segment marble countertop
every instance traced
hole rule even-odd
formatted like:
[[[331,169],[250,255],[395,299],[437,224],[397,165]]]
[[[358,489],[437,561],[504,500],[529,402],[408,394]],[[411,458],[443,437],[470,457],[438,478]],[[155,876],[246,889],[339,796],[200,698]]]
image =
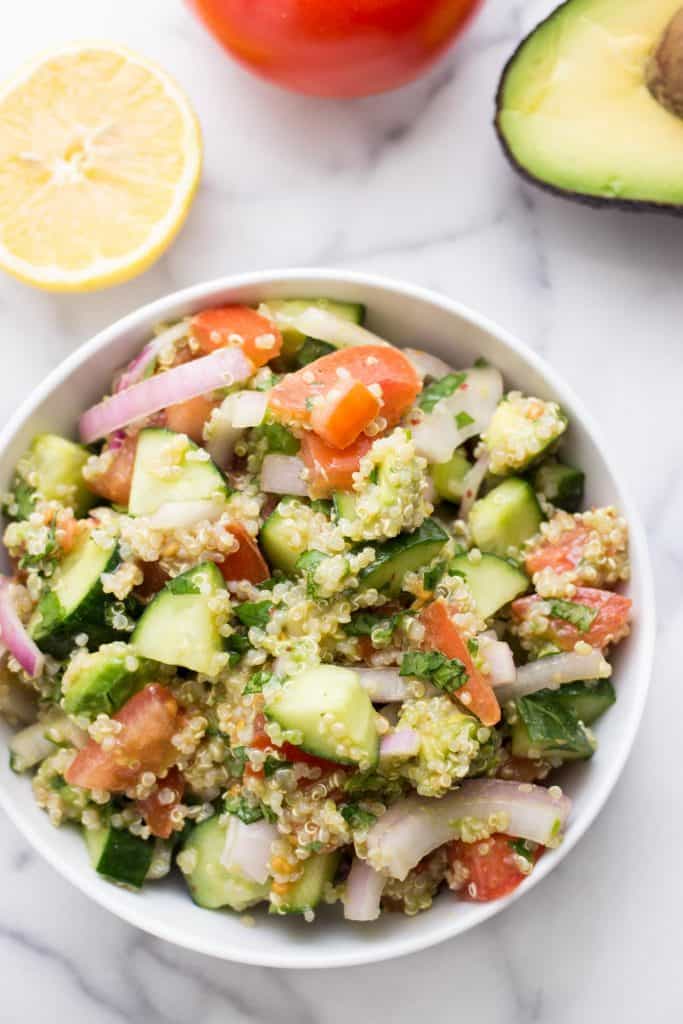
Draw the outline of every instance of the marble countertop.
[[[673,1021],[683,1004],[679,921],[683,913],[679,860],[683,831],[679,794],[680,751],[661,726],[683,716],[683,691],[677,647],[683,627],[683,435],[680,412],[683,371],[681,342],[683,223],[662,217],[593,211],[565,203],[522,185],[503,160],[490,124],[497,76],[520,35],[549,10],[549,0],[490,0],[464,40],[428,78],[398,93],[352,103],[326,103],[285,94],[251,78],[222,56],[178,0],[22,0],[5,20],[0,38],[0,75],[8,75],[22,59],[59,42],[88,37],[118,40],[161,62],[186,87],[199,113],[207,142],[204,179],[188,223],[171,251],[150,271],[129,284],[91,296],[55,297],[0,279],[0,336],[4,352],[0,420],[64,356],[98,329],[140,304],[192,282],[235,271],[290,265],[332,265],[384,273],[432,287],[472,305],[513,331],[556,366],[594,410],[648,526],[657,580],[660,623],[655,681],[637,742],[616,790],[594,827],[552,877],[502,914],[464,937],[400,962],[332,972],[282,972],[231,965],[180,950],[135,930],[88,901],[40,860],[3,816],[0,825],[0,957],[4,981],[0,1019],[48,1024],[186,1024],[340,1024],[349,1020],[412,1022],[417,1014],[437,1024],[458,1020],[559,1023]]]

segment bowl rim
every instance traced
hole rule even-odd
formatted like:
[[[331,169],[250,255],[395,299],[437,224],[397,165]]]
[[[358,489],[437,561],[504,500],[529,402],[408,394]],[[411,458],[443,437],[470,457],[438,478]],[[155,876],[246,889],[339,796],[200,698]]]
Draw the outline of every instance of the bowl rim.
[[[114,342],[120,336],[150,321],[163,322],[167,309],[184,304],[190,306],[217,292],[307,280],[393,291],[434,306],[467,321],[480,330],[493,336],[540,376],[572,408],[618,484],[622,511],[629,523],[630,547],[637,552],[639,568],[638,587],[642,599],[639,609],[640,659],[645,669],[633,700],[633,707],[608,774],[593,793],[581,822],[575,822],[559,847],[541,860],[524,884],[504,899],[478,905],[477,919],[461,922],[457,917],[425,934],[413,935],[408,929],[401,938],[377,939],[371,946],[359,945],[358,949],[319,957],[298,951],[294,960],[279,952],[256,954],[236,943],[217,949],[197,936],[189,936],[177,927],[147,920],[143,901],[138,909],[118,906],[117,889],[93,873],[83,873],[40,836],[0,785],[0,805],[23,836],[61,876],[114,915],[147,933],[181,947],[227,961],[258,966],[300,969],[358,966],[393,959],[426,949],[470,930],[505,909],[542,880],[563,860],[594,822],[619,779],[632,748],[643,713],[652,674],[656,628],[654,585],[647,539],[638,508],[622,481],[618,468],[592,415],[559,373],[512,333],[468,306],[431,289],[388,276],[341,269],[298,267],[230,274],[171,292],[130,312],[104,328],[61,361],[23,401],[0,432],[0,459],[11,440],[40,404],[90,356]]]

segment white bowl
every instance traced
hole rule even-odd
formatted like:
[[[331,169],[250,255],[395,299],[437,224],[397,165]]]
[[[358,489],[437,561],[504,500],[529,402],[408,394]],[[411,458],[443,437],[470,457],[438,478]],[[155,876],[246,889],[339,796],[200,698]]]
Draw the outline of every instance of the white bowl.
[[[33,846],[69,881],[123,919],[159,937],[185,947],[232,961],[287,968],[346,966],[387,959],[425,948],[464,932],[505,907],[547,876],[591,825],[618,778],[634,739],[646,696],[653,655],[655,617],[652,581],[646,541],[637,511],[616,477],[593,419],[565,384],[532,352],[500,328],[457,303],[423,289],[367,275],[335,271],[295,270],[235,276],[189,288],[146,306],[107,328],[65,360],[18,410],[0,436],[0,486],[7,490],[15,463],[35,433],[46,429],[73,436],[79,413],[108,390],[113,372],[136,353],[154,325],[224,302],[252,303],[269,297],[324,296],[367,304],[369,327],[398,345],[425,347],[457,366],[465,366],[481,355],[503,370],[507,385],[559,401],[571,418],[567,455],[587,472],[587,503],[617,505],[628,519],[631,533],[632,581],[627,589],[634,602],[635,620],[632,635],[616,651],[614,678],[619,700],[598,724],[599,749],[595,757],[564,772],[561,782],[574,804],[564,843],[541,860],[529,879],[509,898],[486,904],[459,903],[446,891],[430,911],[412,918],[390,913],[369,926],[344,923],[339,907],[325,908],[312,927],[299,920],[257,914],[257,927],[246,928],[236,913],[204,911],[193,904],[181,878],[152,883],[139,895],[105,882],[91,869],[81,837],[74,828],[54,829],[33,801],[29,781],[10,772],[7,757],[0,757],[0,803]],[[7,741],[10,731],[2,724],[0,739]]]

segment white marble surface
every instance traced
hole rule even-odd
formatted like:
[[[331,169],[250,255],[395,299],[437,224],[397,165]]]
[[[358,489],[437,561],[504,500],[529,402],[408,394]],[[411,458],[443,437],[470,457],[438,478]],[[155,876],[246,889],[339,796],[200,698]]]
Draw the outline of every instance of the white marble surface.
[[[466,38],[429,78],[399,93],[355,103],[319,103],[280,92],[252,79],[228,61],[176,0],[21,0],[4,19],[0,41],[0,74],[10,73],[21,59],[58,42],[87,37],[119,40],[162,62],[183,83],[197,107],[206,138],[206,167],[197,202],[178,241],[158,265],[132,283],[93,296],[51,297],[0,279],[0,342],[4,356],[0,416],[3,420],[46,371],[96,330],[137,305],[183,285],[232,271],[290,265],[336,265],[391,274],[441,290],[477,307],[515,332],[559,368],[596,413],[646,518],[658,582],[659,654],[649,705],[632,756],[609,804],[588,836],[548,880],[503,914],[465,937],[403,961],[333,973],[281,972],[234,966],[187,953],[140,933],[92,904],[39,860],[4,817],[0,823],[0,959],[3,981],[0,1020],[80,1024],[218,1024],[341,1024],[350,1020],[465,1020],[555,1024],[618,1020],[623,1024],[679,1020],[683,998],[679,920],[683,914],[680,856],[683,834],[679,782],[682,756],[672,731],[683,712],[679,645],[683,625],[683,477],[681,293],[682,222],[660,217],[591,212],[523,187],[504,162],[491,129],[492,99],[499,71],[521,33],[548,11],[548,0],[490,0]]]

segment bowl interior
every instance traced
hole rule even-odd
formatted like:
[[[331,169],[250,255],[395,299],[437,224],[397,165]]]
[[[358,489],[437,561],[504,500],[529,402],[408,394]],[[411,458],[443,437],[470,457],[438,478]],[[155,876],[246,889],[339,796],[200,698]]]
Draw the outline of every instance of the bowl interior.
[[[641,713],[649,679],[654,631],[654,609],[646,544],[637,514],[616,480],[590,419],[575,398],[547,367],[503,331],[462,307],[424,290],[354,274],[306,271],[251,275],[195,287],[148,306],[105,330],[61,365],[17,412],[0,439],[0,486],[8,488],[16,460],[37,431],[48,429],[73,436],[78,414],[108,389],[113,372],[135,353],[156,323],[182,316],[203,307],[224,302],[254,302],[268,297],[324,296],[363,302],[368,306],[368,327],[397,344],[426,348],[456,366],[466,366],[482,355],[502,370],[507,385],[560,401],[571,419],[567,456],[587,472],[587,503],[616,504],[628,518],[631,526],[633,579],[627,590],[636,605],[634,633],[616,652],[614,678],[620,699],[598,725],[599,751],[590,762],[568,769],[558,781],[575,802],[566,839],[561,847],[543,858],[528,881],[509,899],[484,905],[457,903],[446,892],[429,912],[412,919],[390,914],[371,925],[346,925],[338,908],[326,908],[312,927],[298,920],[257,915],[257,927],[246,928],[235,913],[203,911],[192,904],[182,880],[173,878],[151,884],[139,895],[120,889],[100,879],[90,868],[81,836],[74,828],[54,829],[33,802],[29,780],[12,774],[6,757],[0,757],[0,801],[22,832],[58,871],[103,905],[134,924],[179,945],[235,961],[285,967],[321,967],[370,962],[414,951],[462,932],[491,915],[545,876],[588,827],[616,780],[630,748]],[[9,730],[0,721],[0,742],[8,740]]]

